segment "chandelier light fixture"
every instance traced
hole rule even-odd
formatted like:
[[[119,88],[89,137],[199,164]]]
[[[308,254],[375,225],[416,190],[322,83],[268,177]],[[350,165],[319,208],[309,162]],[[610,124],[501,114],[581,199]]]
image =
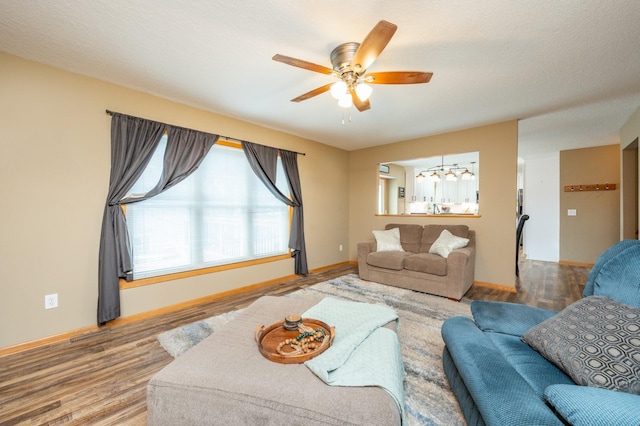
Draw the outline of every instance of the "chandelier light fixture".
[[[430,182],[440,182],[443,177],[447,181],[452,182],[457,181],[459,174],[462,180],[475,180],[475,173],[471,171],[470,172],[468,167],[460,166],[457,164],[444,165],[444,158],[442,155],[441,164],[442,165],[430,167],[425,170],[420,171],[416,177],[419,182],[423,180],[428,175]],[[475,162],[471,162],[472,168],[475,164]]]

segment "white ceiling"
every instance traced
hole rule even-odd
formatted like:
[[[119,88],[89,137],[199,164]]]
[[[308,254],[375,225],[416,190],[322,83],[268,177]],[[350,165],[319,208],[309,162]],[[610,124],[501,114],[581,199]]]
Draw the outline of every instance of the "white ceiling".
[[[640,1],[634,0],[529,0],[386,0],[278,0],[90,0],[0,0],[0,51],[90,76],[348,150],[367,147],[513,119],[520,119],[520,155],[526,157],[564,149],[618,143],[618,130],[640,104]],[[293,67],[270,60],[277,53],[330,67],[329,52],[344,41],[360,42],[381,18],[399,25],[396,33],[369,71],[433,71],[431,83],[419,85],[375,85],[369,112],[340,109],[328,92],[300,103],[289,102],[294,97],[333,81],[333,77]]]

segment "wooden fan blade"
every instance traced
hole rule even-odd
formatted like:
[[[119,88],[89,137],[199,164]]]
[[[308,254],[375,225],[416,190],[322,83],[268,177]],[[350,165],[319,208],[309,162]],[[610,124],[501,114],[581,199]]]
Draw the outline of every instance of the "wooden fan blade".
[[[377,72],[364,74],[364,82],[368,84],[413,84],[428,83],[434,73],[426,72],[400,71],[393,71],[389,72]]]
[[[360,45],[353,58],[351,64],[352,69],[357,73],[364,72],[375,60],[386,46],[394,34],[397,29],[396,25],[386,21],[382,20],[371,30]]]
[[[332,83],[320,87],[310,91],[291,100],[293,102],[300,102],[326,92],[330,90],[330,88],[333,83]]]
[[[365,101],[361,101],[358,97],[354,90],[351,90],[351,94],[353,103],[356,108],[361,112],[363,112],[370,109],[370,103],[368,99]]]
[[[275,61],[281,62],[289,65],[312,71],[324,74],[330,75],[334,75],[335,73],[332,69],[316,64],[302,60],[278,54],[275,54],[272,59]]]

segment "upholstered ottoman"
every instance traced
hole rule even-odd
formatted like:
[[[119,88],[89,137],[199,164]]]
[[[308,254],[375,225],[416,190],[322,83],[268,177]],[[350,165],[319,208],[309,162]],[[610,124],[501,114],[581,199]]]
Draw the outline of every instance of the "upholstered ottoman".
[[[294,425],[401,425],[401,415],[393,398],[380,387],[348,387],[328,386],[303,364],[279,364],[268,360],[259,353],[254,337],[255,328],[261,324],[267,326],[282,319],[289,313],[303,313],[322,299],[265,296],[256,301],[243,312],[202,342],[175,360],[151,379],[147,391],[148,425]]]

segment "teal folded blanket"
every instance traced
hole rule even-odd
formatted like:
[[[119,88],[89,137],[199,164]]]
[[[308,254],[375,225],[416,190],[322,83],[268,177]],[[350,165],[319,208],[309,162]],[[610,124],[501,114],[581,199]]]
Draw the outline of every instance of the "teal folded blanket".
[[[388,392],[396,401],[404,424],[404,406],[403,383],[405,373],[397,334],[383,325],[398,319],[397,313],[388,306],[340,300],[328,297],[305,312],[302,316],[320,320],[335,328],[335,336],[332,346],[319,356],[305,362],[306,366],[327,384],[334,386],[379,386]]]

